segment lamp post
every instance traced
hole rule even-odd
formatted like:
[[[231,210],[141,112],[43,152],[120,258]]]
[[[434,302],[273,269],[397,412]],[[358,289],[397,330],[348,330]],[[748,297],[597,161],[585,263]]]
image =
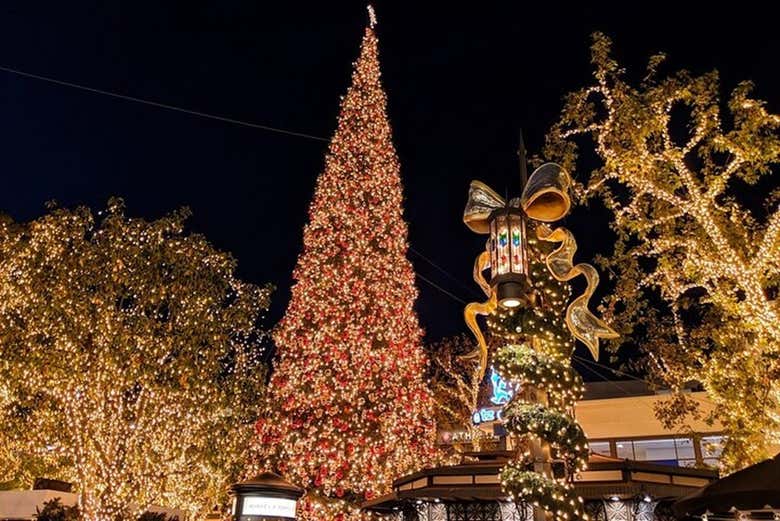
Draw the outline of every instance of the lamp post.
[[[499,305],[506,308],[512,308],[530,304],[533,297],[533,292],[528,279],[528,260],[525,216],[520,208],[507,205],[506,207],[495,210],[489,219],[490,234],[489,245],[491,273],[490,287],[495,288],[497,300]]]
[[[490,255],[491,276],[490,285],[495,290],[498,305],[505,308],[513,308],[532,305],[534,300],[534,292],[528,277],[528,257],[526,215],[517,198],[506,202],[503,208],[497,208],[488,216],[489,230],[488,248]],[[526,154],[521,132],[518,153],[521,182],[521,190],[525,188],[528,180]]]
[[[280,476],[270,472],[266,472],[252,479],[233,485],[231,491],[234,496],[233,515],[233,521],[288,521],[296,518],[296,505],[298,500],[304,494],[304,490],[286,481]]]

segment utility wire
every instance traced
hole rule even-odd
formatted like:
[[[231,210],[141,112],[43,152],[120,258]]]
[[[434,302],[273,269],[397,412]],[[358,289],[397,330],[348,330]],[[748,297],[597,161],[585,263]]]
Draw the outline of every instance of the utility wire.
[[[182,113],[232,124],[298,137],[324,142],[328,142],[328,139],[313,135],[260,124],[253,123],[226,117],[193,110],[158,102],[108,91],[40,75],[30,73],[0,65],[1,71],[54,84],[114,98]]]
[[[653,383],[647,380],[630,374],[613,368],[579,356],[574,354],[571,358],[583,364],[587,364],[608,370],[617,375],[626,377],[630,379],[642,382],[650,386],[654,385]],[[705,394],[704,398],[700,398],[692,396],[690,398],[703,403],[712,404],[712,402],[706,394]],[[595,370],[589,369],[592,373],[598,374]],[[605,381],[614,381],[605,379]]]
[[[627,378],[645,383],[650,385],[650,382],[644,379],[599,363],[585,358],[577,355],[573,355],[572,358],[577,360],[584,364],[587,364],[598,367],[608,370],[617,375],[626,377]]]
[[[417,276],[422,280],[450,297],[455,300],[464,305],[468,304],[466,301],[458,297],[453,294],[430,280],[422,275],[418,272],[415,272]]]
[[[622,392],[625,396],[630,396],[631,394],[629,391],[614,381],[610,379],[602,373],[591,367],[589,367],[584,363],[590,362],[580,357],[574,356],[573,358],[585,367],[588,371],[612,385]],[[610,369],[608,366],[602,366],[606,369]],[[593,365],[598,365],[594,363]]]
[[[31,73],[0,65],[0,71],[57,85],[136,103],[222,122],[297,137],[323,142],[329,142],[328,139],[310,134],[254,123],[212,114],[145,99],[99,89],[46,76]],[[650,384],[647,380],[635,376],[599,363],[595,362],[573,355],[574,359],[584,364],[588,364],[608,370],[617,375]],[[409,250],[462,287],[471,291],[475,290],[469,287],[414,248],[410,246]],[[416,272],[417,277],[436,289],[460,303],[466,306],[467,302],[420,274]],[[592,368],[587,369],[593,373],[609,382],[614,382]],[[626,390],[615,384],[622,392]]]
[[[476,293],[476,290],[472,287],[465,284],[458,278],[449,273],[448,271],[441,267],[415,248],[411,246],[409,248],[410,251],[442,273],[457,284],[462,288],[472,293]]]
[[[325,138],[295,131],[253,123],[226,117],[188,109],[163,103],[112,92],[83,85],[65,81],[50,77],[34,74],[0,65],[0,71],[75,89],[114,98],[195,116],[247,127],[257,129],[324,142],[330,141]],[[469,289],[458,279],[432,261],[418,250],[410,247],[410,250],[432,266],[463,287]],[[462,304],[468,303],[417,272],[419,278],[428,284]]]

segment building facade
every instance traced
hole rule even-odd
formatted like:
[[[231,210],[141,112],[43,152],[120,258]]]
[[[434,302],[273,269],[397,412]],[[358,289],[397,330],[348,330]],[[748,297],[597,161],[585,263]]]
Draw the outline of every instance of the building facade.
[[[666,396],[651,391],[642,381],[586,383],[586,395],[576,406],[575,416],[588,437],[591,453],[588,469],[575,476],[574,484],[578,493],[585,501],[590,517],[596,521],[651,521],[673,519],[670,506],[676,499],[689,494],[717,479],[717,467],[724,439],[721,425],[692,420],[683,432],[669,431],[654,415],[655,406]],[[533,519],[532,507],[508,502],[500,488],[499,473],[504,464],[513,457],[515,448],[503,428],[501,414],[503,406],[511,399],[512,393],[500,379],[491,378],[492,393],[485,406],[474,412],[472,429],[443,430],[439,432],[439,443],[460,455],[460,464],[429,469],[401,477],[394,482],[392,493],[367,503],[365,508],[398,521],[523,521]],[[691,392],[690,396],[700,402],[704,418],[714,408],[704,392]]]

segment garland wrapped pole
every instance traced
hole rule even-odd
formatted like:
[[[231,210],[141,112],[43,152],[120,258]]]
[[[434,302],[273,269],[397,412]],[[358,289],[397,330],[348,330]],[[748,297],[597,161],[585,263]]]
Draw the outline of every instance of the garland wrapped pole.
[[[563,218],[570,209],[568,190],[571,183],[566,171],[552,162],[541,166],[526,180],[525,152],[521,141],[520,162],[523,190],[521,198],[506,201],[480,181],[472,182],[463,221],[475,232],[489,234],[486,250],[479,254],[473,276],[488,298],[485,303],[468,304],[464,312],[466,321],[477,339],[479,349],[469,356],[479,357],[482,371],[486,370],[489,356],[486,341],[476,321],[477,314],[486,315],[491,336],[507,342],[495,353],[494,366],[503,379],[511,383],[516,393],[504,411],[507,431],[514,436],[520,448],[516,459],[505,466],[501,473],[502,489],[512,500],[533,505],[535,521],[586,519],[583,501],[575,493],[572,482],[574,475],[586,468],[589,450],[585,434],[573,417],[573,407],[584,391],[581,379],[568,363],[575,343],[572,337],[584,343],[597,360],[600,338],[615,338],[618,334],[588,309],[588,302],[599,281],[595,268],[587,264],[573,264],[576,243],[571,232],[561,227],[553,229],[547,225]],[[567,282],[579,274],[586,278],[587,286],[582,294],[571,300]],[[489,267],[491,280],[484,279],[483,272]]]

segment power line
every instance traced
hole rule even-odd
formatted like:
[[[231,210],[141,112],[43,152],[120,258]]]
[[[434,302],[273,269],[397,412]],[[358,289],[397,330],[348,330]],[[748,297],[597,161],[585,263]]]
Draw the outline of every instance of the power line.
[[[574,359],[582,364],[588,371],[607,382],[614,386],[624,394],[628,396],[632,394],[628,390],[618,384],[614,380],[610,380],[607,376],[593,368],[584,364],[591,362],[583,358],[575,356],[573,356]],[[602,366],[606,369],[610,369],[608,366]],[[591,365],[600,365],[598,364],[592,363]]]
[[[31,73],[0,65],[0,71],[20,76],[105,96],[154,107],[231,124],[324,142],[328,142],[328,139],[310,134],[264,125],[198,111],[163,103],[99,89],[46,76]],[[573,359],[577,360],[584,364],[588,364],[608,370],[617,375],[650,384],[648,381],[625,372],[573,355]],[[457,283],[461,287],[473,292],[473,288],[468,287],[458,279],[442,268],[416,249],[410,246],[409,249],[423,260]],[[420,279],[463,305],[468,303],[420,274],[415,272]],[[592,368],[588,370],[607,381],[613,382]],[[615,384],[621,391],[626,392],[619,385]]]
[[[442,273],[457,284],[462,288],[472,293],[477,292],[474,288],[465,284],[458,278],[454,276],[434,262],[429,258],[416,249],[410,245],[409,250],[423,260]]]
[[[456,296],[450,292],[428,279],[422,275],[418,272],[415,272],[419,278],[440,291],[445,294],[449,296],[453,299],[464,305],[468,304],[466,301]]]
[[[305,133],[293,131],[271,126],[258,124],[184,108],[131,96],[108,91],[40,75],[30,73],[8,67],[0,66],[1,71],[54,84],[114,98],[164,109],[227,123],[299,137],[328,143],[328,139]]]
[[[644,379],[599,363],[576,355],[572,355],[572,358],[577,360],[582,363],[587,364],[605,369],[610,371],[617,375],[626,377],[630,379],[642,382],[650,385],[650,382]]]
[[[0,71],[20,76],[105,96],[195,116],[232,124],[298,137],[324,142],[328,142],[328,139],[310,134],[264,125],[207,113],[140,98],[74,83],[46,76],[31,73],[0,65]],[[422,275],[416,272],[420,279],[462,304],[468,303]],[[413,252],[440,271],[464,287],[463,283],[418,251],[410,247]]]

